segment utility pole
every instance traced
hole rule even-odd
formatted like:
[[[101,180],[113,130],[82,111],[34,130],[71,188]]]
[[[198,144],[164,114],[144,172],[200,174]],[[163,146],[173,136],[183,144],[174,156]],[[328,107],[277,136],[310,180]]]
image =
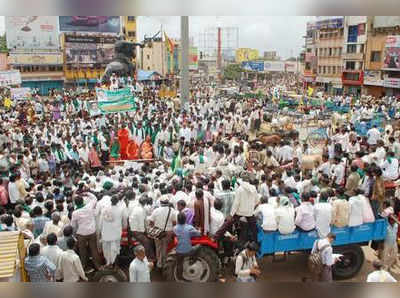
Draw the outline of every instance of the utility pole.
[[[180,90],[181,110],[187,110],[188,108],[189,95],[190,91],[189,80],[189,20],[188,16],[181,16],[181,35],[182,57],[182,65],[180,75],[181,75],[180,84]]]

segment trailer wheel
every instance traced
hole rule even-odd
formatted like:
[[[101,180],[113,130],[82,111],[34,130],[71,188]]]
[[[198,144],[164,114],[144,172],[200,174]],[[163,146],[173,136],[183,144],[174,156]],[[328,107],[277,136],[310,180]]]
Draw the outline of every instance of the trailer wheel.
[[[335,264],[332,269],[333,271],[333,275],[334,279],[340,280],[349,279],[355,276],[361,269],[365,259],[364,253],[362,249],[359,245],[354,244],[354,245],[343,246],[335,247],[333,249],[334,253],[338,254],[342,254],[343,256],[340,261]]]
[[[94,282],[108,283],[123,282],[129,281],[128,280],[127,275],[120,269],[118,268],[119,269],[111,270],[104,270],[96,272],[96,273],[93,279]]]

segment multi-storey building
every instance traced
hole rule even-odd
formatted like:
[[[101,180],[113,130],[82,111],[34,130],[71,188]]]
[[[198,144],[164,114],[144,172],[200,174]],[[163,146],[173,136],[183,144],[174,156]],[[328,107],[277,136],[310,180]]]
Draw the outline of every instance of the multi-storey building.
[[[367,58],[368,68],[377,72],[377,80],[380,84],[379,93],[376,89],[377,96],[383,95],[392,96],[400,96],[400,16],[394,16],[390,17],[384,16],[374,16],[371,25],[371,33],[368,37]]]
[[[363,71],[365,65],[364,61],[368,29],[367,22],[368,24],[368,16],[344,16],[344,35],[342,55],[343,63],[342,83],[344,93],[360,97],[362,89],[364,73]]]
[[[122,16],[122,23],[125,33],[126,38],[128,41],[136,43],[137,41],[137,30],[136,17],[134,16]]]
[[[302,59],[304,63],[303,78],[303,82],[305,89],[311,85],[315,84],[317,73],[317,51],[316,44],[318,31],[316,29],[316,24],[313,22],[307,22],[307,29],[305,37],[304,35],[305,41],[305,48],[304,55]]]
[[[343,23],[344,17],[318,17],[316,24],[317,35],[316,38],[316,49],[318,60],[317,76],[316,79],[317,84],[322,87],[325,92],[333,95],[342,94],[342,73],[343,63],[342,59],[343,37],[344,36]]]

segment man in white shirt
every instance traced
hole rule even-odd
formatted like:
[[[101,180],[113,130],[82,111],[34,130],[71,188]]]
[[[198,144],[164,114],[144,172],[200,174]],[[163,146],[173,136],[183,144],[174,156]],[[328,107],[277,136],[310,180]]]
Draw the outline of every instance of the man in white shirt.
[[[334,164],[332,173],[332,177],[334,185],[338,186],[342,186],[343,182],[344,184],[345,168],[341,162],[341,161],[340,157],[336,156],[334,160]]]
[[[285,143],[285,145],[280,149],[279,154],[279,159],[281,163],[287,163],[292,161],[293,157],[293,148],[288,144],[290,143]]]
[[[280,206],[276,209],[275,213],[276,217],[276,221],[278,228],[279,232],[284,235],[287,234],[291,234],[295,229],[295,212],[293,207],[290,203],[289,199],[286,197],[282,197],[279,202]]]
[[[309,193],[303,193],[302,196],[302,202],[300,206],[299,206],[295,209],[296,213],[295,223],[296,225],[301,231],[308,232],[314,229],[315,227],[314,208],[310,201],[310,197]]]
[[[173,227],[176,223],[176,211],[169,206],[169,202],[166,196],[161,198],[160,199],[160,207],[156,208],[152,213],[149,218],[149,226],[152,227],[154,226],[162,230],[166,231],[166,236],[161,239],[155,239],[157,266],[159,268],[163,268],[166,260],[167,249],[173,235]]]
[[[16,204],[18,200],[22,199],[16,183],[16,178],[17,178],[15,174],[12,174],[9,179],[8,190],[10,204]]]
[[[211,219],[210,224],[210,234],[213,235],[221,228],[225,220],[225,216],[224,215],[221,211],[223,206],[223,202],[221,199],[217,199],[214,201],[214,205],[210,210],[210,215]]]
[[[368,137],[367,141],[369,145],[376,145],[378,140],[381,138],[381,134],[379,130],[378,130],[376,125],[374,125],[374,127],[370,129],[367,133],[367,137]]]
[[[397,158],[395,158],[394,152],[388,152],[387,157],[387,159],[383,162],[381,167],[383,172],[382,176],[385,181],[395,180],[398,178],[399,174],[399,163]]]
[[[318,233],[319,238],[325,238],[330,232],[330,226],[332,218],[332,206],[331,204],[327,202],[328,197],[328,193],[327,192],[323,192],[320,196],[319,202],[314,205],[314,214],[316,225],[316,229]]]
[[[276,231],[277,229],[276,215],[275,213],[276,209],[274,205],[272,204],[268,204],[268,197],[263,197],[261,200],[261,204],[257,206],[257,207],[254,212],[255,217],[260,217],[262,220],[262,227],[265,232],[269,232]]]
[[[383,265],[381,261],[379,260],[374,260],[373,262],[373,266],[375,270],[367,276],[367,282],[381,282],[379,283],[385,282],[394,283],[398,281],[388,272],[383,269]]]
[[[260,197],[255,186],[247,182],[248,178],[247,177],[242,180],[237,182],[238,186],[235,192],[235,198],[231,210],[230,218],[226,220],[224,224],[217,232],[215,236],[215,240],[220,240],[228,229],[236,222],[240,221],[240,217],[246,217],[247,221],[249,225],[250,236],[249,236],[251,240],[256,241],[257,239],[257,232],[256,221],[254,215],[254,211],[256,207],[259,203]]]
[[[146,211],[144,207],[147,201],[146,197],[143,196],[138,200],[140,203],[134,206],[129,214],[129,223],[130,231],[132,232],[132,236],[144,246],[147,255],[150,260],[155,260],[155,253],[153,247],[152,241],[145,235],[146,229]]]
[[[151,282],[150,277],[150,272],[153,267],[153,263],[150,262],[149,263],[145,254],[145,250],[143,246],[139,245],[134,248],[135,258],[131,263],[129,267],[129,278],[130,282],[135,282],[146,283]]]
[[[77,282],[81,279],[85,281],[88,281],[84,271],[79,257],[74,250],[76,243],[75,239],[72,237],[67,239],[67,250],[62,252],[59,259],[58,274],[62,277],[64,282]]]
[[[311,253],[313,254],[319,252],[323,265],[323,269],[319,276],[313,276],[314,281],[327,282],[332,282],[332,267],[336,261],[333,256],[333,252],[332,243],[336,240],[336,235],[329,233],[326,238],[322,239],[315,240]]]
[[[59,263],[59,259],[63,251],[57,246],[57,237],[54,233],[50,233],[47,237],[47,246],[40,250],[40,254],[48,258],[50,262],[52,262],[58,269]],[[57,268],[56,271],[56,280],[59,280],[60,278],[59,274],[57,274]]]
[[[362,224],[363,224],[363,206],[364,204],[359,194],[363,192],[361,192],[357,189],[354,196],[350,197],[349,202],[349,222],[348,226],[351,227],[358,226]]]

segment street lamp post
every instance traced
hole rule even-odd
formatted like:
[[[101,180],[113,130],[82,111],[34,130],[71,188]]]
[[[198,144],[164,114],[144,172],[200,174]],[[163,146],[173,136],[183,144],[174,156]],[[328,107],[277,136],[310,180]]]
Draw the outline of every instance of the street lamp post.
[[[188,16],[181,16],[181,35],[182,57],[182,66],[180,74],[181,76],[180,82],[181,110],[187,109],[187,105],[189,100],[189,93],[190,89],[189,82],[189,20]]]

